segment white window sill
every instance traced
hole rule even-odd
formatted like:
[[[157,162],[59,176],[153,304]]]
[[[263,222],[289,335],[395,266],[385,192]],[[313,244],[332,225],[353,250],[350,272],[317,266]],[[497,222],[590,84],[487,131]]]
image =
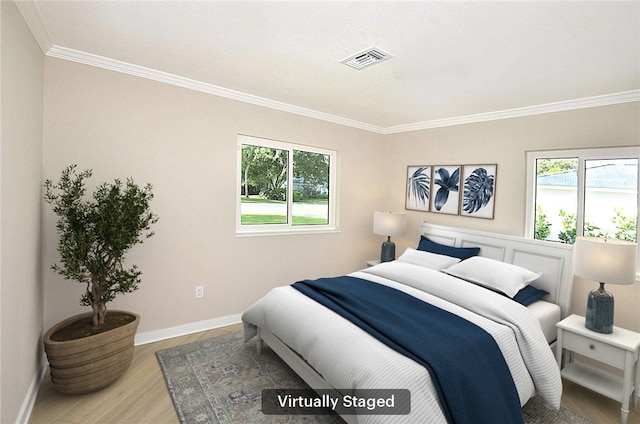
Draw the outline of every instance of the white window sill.
[[[281,229],[277,230],[258,230],[236,231],[235,237],[254,237],[271,236],[298,235],[321,234],[325,234],[340,233],[340,230],[335,228],[330,228],[314,229],[305,228],[301,229],[289,229],[285,230]]]

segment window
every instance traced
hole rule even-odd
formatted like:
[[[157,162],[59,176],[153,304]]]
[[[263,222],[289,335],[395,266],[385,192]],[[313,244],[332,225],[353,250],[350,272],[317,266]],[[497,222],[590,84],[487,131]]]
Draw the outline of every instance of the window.
[[[335,198],[336,186],[335,181],[337,152],[329,150],[242,135],[238,135],[238,172],[236,233],[253,235],[281,233],[320,232],[336,230]]]
[[[573,244],[577,236],[608,237],[637,242],[638,207],[639,203],[638,189],[640,148],[636,147],[622,148],[527,152],[527,222],[526,235],[533,238],[556,241]],[[637,268],[640,270],[640,259]]]

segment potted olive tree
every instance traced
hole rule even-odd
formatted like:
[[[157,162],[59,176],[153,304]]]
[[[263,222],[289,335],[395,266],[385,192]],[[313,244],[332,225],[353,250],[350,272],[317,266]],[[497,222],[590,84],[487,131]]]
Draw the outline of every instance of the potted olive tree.
[[[75,394],[91,392],[109,385],[125,372],[132,359],[135,333],[140,319],[136,313],[121,311],[107,311],[107,304],[118,295],[136,291],[142,273],[136,265],[125,267],[125,253],[133,246],[152,236],[151,225],[157,222],[158,216],[150,211],[149,203],[153,196],[150,183],[141,188],[128,178],[124,185],[119,179],[110,184],[103,183],[97,187],[90,198],[86,196],[85,180],[93,175],[91,170],[77,172],[75,164],[64,169],[58,182],[45,181],[44,200],[51,205],[58,218],[57,222],[59,263],[53,265],[52,269],[67,279],[80,283],[84,290],[80,300],[82,305],[91,307],[92,311],[69,318],[51,328],[43,337],[44,345],[50,365],[51,380],[58,391]]]

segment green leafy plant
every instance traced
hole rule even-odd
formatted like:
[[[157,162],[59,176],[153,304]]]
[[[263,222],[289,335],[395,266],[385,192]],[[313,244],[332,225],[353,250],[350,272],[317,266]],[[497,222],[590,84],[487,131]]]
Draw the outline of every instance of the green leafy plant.
[[[560,208],[559,215],[561,216],[562,220],[563,231],[559,232],[558,237],[564,242],[568,244],[574,244],[577,236],[577,222],[576,215],[572,213],[568,213],[561,209]],[[606,231],[604,232],[597,226],[588,222],[584,223],[583,235],[589,237],[594,237],[603,238],[610,237]]]
[[[536,205],[536,209],[535,230],[534,239],[545,240],[549,237],[550,233],[550,229],[552,225],[547,216],[543,211],[540,205]]]
[[[635,242],[637,241],[637,221],[636,216],[628,215],[624,215],[624,210],[621,208],[614,208],[615,215],[612,220],[616,227],[616,231],[615,238],[628,241]]]
[[[577,230],[577,222],[575,214],[565,212],[564,210],[560,209],[559,213],[561,220],[563,231],[560,231],[558,235],[559,239],[568,244],[574,244],[575,242]]]
[[[635,215],[625,215],[623,208],[614,208],[615,215],[610,219],[616,228],[616,232],[613,238],[627,241],[636,242],[637,238],[637,220]],[[576,235],[576,216],[561,209],[558,214],[561,218],[561,223],[563,230],[559,232],[558,237],[561,241],[570,244],[575,243]],[[540,205],[536,205],[536,214],[534,238],[544,240],[548,238],[550,234],[550,230],[552,225],[547,216],[543,211]],[[599,227],[588,222],[585,222],[583,232],[585,236],[603,238],[612,237],[608,232],[602,231]]]
[[[158,221],[158,216],[150,211],[149,202],[153,199],[152,186],[148,184],[142,188],[138,187],[132,179],[127,179],[126,184],[117,179],[111,184],[103,183],[96,188],[91,198],[86,198],[85,179],[92,177],[92,170],[76,171],[76,165],[71,165],[63,170],[59,181],[45,180],[44,200],[51,205],[58,218],[56,227],[60,237],[57,248],[60,255],[60,264],[53,264],[52,269],[67,279],[86,285],[86,290],[81,299],[82,306],[92,306],[94,328],[104,324],[107,303],[113,300],[117,295],[133,292],[138,288],[141,272],[135,264],[128,268],[124,266],[125,254],[130,248],[155,234],[149,228]]]

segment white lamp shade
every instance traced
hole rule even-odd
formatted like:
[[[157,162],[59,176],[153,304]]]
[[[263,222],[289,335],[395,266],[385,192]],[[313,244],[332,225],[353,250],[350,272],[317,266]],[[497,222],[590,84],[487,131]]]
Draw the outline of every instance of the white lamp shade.
[[[604,283],[623,284],[631,284],[635,282],[637,250],[637,244],[622,240],[588,237],[577,237],[574,246],[574,274],[583,278]]]
[[[406,213],[400,213],[376,211],[374,213],[374,220],[373,231],[375,234],[387,236],[396,236],[405,234],[406,224]]]

